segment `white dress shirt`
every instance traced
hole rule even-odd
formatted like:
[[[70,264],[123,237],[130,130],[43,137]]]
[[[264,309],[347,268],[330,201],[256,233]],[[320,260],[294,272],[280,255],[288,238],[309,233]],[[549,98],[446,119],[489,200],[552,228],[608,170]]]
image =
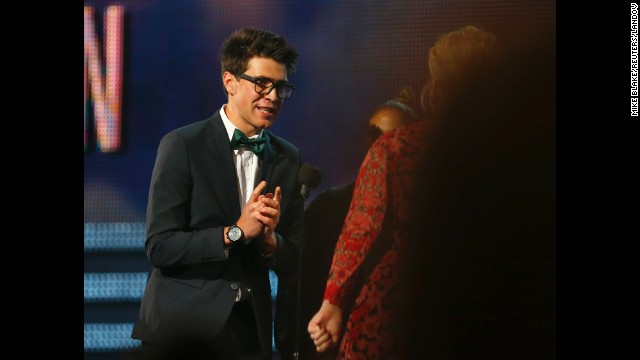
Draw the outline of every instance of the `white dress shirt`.
[[[242,210],[248,201],[256,185],[256,180],[259,176],[260,160],[257,155],[253,153],[249,147],[242,147],[237,149],[233,149],[234,163],[236,169],[239,193],[239,201]],[[220,113],[230,141],[231,141],[234,132],[237,127],[230,121],[225,112],[225,105],[223,105],[220,111]],[[262,136],[263,129],[257,134],[248,138],[253,139]]]

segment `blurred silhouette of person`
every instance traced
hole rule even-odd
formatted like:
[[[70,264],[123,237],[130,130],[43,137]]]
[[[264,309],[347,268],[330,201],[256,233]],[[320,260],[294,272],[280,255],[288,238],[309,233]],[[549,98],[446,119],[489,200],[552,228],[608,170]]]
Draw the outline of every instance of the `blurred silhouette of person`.
[[[301,260],[300,307],[301,331],[305,331],[307,322],[315,313],[320,306],[335,246],[351,202],[355,181],[348,184],[332,187],[320,194],[310,203],[305,211],[304,219],[305,227],[305,240]],[[363,140],[366,150],[384,133],[404,125],[413,123],[422,118],[416,110],[418,103],[411,87],[402,87],[393,98],[379,105],[369,119],[369,124]],[[299,341],[299,352],[301,360],[335,359],[337,355],[337,349],[332,349],[324,353],[316,353],[314,344],[308,336],[302,336]]]
[[[405,340],[405,359],[513,359],[530,360],[555,359],[555,295],[555,244],[555,103],[555,31],[534,36],[524,35],[523,46],[510,52],[503,63],[471,78],[460,93],[443,112],[441,121],[435,126],[423,160],[419,162],[417,177],[421,190],[414,198],[408,236],[411,241],[410,250],[403,262],[409,275],[404,278],[403,288],[412,293],[399,317],[399,337]]]
[[[299,152],[294,145],[268,130],[275,122],[285,100],[291,96],[295,87],[288,82],[288,75],[294,71],[298,53],[280,35],[262,29],[245,28],[235,31],[221,47],[221,80],[228,101],[209,118],[172,131],[161,139],[151,180],[147,213],[145,250],[153,267],[144,290],[140,311],[132,333],[133,338],[142,340],[142,352],[146,359],[272,359],[272,306],[269,270],[273,270],[281,280],[298,276],[300,243],[303,236],[302,225],[304,206],[297,175],[302,163]],[[276,316],[287,309],[277,306]]]
[[[410,291],[402,291],[403,268],[401,264],[409,252],[414,251],[407,245],[419,239],[409,239],[409,228],[414,199],[419,190],[415,182],[415,171],[426,145],[432,121],[420,121],[388,132],[380,137],[367,153],[356,180],[352,202],[336,247],[321,307],[308,323],[308,331],[319,353],[338,345],[342,331],[343,312],[346,297],[373,247],[383,248],[383,255],[375,263],[353,304],[338,351],[338,359],[394,359],[402,354],[403,339],[399,339],[396,317],[412,295]],[[494,35],[472,26],[467,26],[441,36],[429,52],[428,61],[430,77],[423,89],[421,100],[430,117],[436,125],[442,113],[455,97],[464,79],[479,68],[491,64],[499,58],[501,47]]]

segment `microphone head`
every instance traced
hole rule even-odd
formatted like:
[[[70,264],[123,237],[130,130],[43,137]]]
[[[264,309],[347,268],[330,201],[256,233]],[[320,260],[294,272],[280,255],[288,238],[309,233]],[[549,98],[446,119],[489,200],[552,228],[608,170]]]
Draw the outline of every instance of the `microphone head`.
[[[300,183],[306,185],[311,188],[313,188],[320,184],[322,180],[322,173],[320,169],[308,163],[304,163],[299,170],[298,179]]]

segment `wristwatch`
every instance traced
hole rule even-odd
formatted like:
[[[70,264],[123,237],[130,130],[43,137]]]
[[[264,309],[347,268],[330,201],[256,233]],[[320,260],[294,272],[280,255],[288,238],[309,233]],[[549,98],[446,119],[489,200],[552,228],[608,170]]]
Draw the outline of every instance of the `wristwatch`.
[[[244,239],[244,234],[241,228],[239,227],[235,224],[234,224],[230,226],[229,227],[226,235],[230,242],[235,242],[239,240]]]

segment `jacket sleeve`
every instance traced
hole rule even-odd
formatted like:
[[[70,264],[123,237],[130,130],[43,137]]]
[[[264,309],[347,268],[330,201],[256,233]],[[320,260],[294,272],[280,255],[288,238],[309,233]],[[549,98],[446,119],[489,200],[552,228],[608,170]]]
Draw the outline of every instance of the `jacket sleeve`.
[[[145,249],[151,264],[155,267],[177,266],[216,261],[225,260],[224,245],[221,227],[201,229],[191,229],[190,224],[191,217],[190,212],[191,199],[193,188],[193,180],[190,169],[190,157],[188,149],[182,136],[176,132],[171,132],[162,139],[159,146],[150,186],[147,213],[147,231],[145,245]]]

